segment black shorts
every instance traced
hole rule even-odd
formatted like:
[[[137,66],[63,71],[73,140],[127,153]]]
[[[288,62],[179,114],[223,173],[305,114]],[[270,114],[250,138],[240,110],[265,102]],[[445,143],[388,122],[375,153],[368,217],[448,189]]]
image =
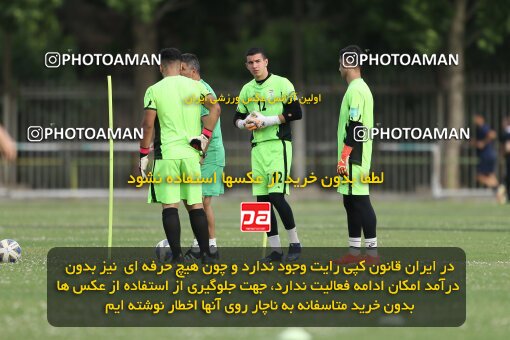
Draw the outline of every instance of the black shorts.
[[[481,156],[483,157],[479,157],[479,161],[477,167],[477,174],[486,175],[487,175],[491,174],[495,172],[496,164],[496,158],[491,156]]]

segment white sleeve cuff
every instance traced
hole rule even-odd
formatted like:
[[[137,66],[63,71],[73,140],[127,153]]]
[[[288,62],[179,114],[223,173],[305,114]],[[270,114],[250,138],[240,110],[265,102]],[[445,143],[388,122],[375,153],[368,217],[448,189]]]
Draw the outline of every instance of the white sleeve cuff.
[[[281,122],[278,115],[274,116],[270,116],[266,117],[266,125],[268,126],[277,125],[281,124]]]

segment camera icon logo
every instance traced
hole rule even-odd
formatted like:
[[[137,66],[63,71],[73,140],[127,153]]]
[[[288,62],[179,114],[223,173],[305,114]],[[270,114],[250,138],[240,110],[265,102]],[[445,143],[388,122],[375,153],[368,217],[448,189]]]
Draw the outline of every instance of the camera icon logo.
[[[43,139],[43,128],[40,126],[29,126],[27,130],[27,137],[28,141],[33,142],[41,142]]]
[[[342,67],[345,68],[354,68],[358,66],[359,61],[358,54],[354,52],[344,52],[342,56]]]
[[[370,138],[370,131],[367,127],[363,126],[357,126],[355,127],[354,128],[354,140],[358,142],[367,142]]]
[[[61,63],[61,57],[60,53],[56,52],[47,52],[45,55],[45,66],[48,68],[56,68],[60,67]]]

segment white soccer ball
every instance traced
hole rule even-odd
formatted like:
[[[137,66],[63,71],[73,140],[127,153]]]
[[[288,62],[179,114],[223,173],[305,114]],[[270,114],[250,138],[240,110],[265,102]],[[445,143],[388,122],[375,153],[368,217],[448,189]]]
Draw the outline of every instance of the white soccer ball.
[[[281,332],[278,337],[278,340],[310,340],[312,339],[311,335],[302,328],[296,327],[290,327]]]
[[[0,241],[0,262],[5,263],[12,263],[16,262],[21,259],[21,248],[19,244],[15,241],[10,239],[5,239]]]
[[[162,263],[167,263],[171,261],[173,257],[173,255],[167,239],[163,239],[156,245],[156,249],[155,250],[157,259]]]

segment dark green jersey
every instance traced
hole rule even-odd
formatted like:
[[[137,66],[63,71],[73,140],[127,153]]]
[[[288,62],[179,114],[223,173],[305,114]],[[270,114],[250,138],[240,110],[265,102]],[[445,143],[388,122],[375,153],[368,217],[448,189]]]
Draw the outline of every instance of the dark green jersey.
[[[294,87],[288,79],[271,73],[264,81],[259,82],[254,79],[243,86],[239,95],[239,102],[237,108],[237,112],[246,115],[257,110],[265,116],[276,116],[283,113],[283,105],[296,98]],[[253,132],[252,142],[257,143],[270,140],[286,140],[291,141],[291,129],[289,122],[271,126]]]

